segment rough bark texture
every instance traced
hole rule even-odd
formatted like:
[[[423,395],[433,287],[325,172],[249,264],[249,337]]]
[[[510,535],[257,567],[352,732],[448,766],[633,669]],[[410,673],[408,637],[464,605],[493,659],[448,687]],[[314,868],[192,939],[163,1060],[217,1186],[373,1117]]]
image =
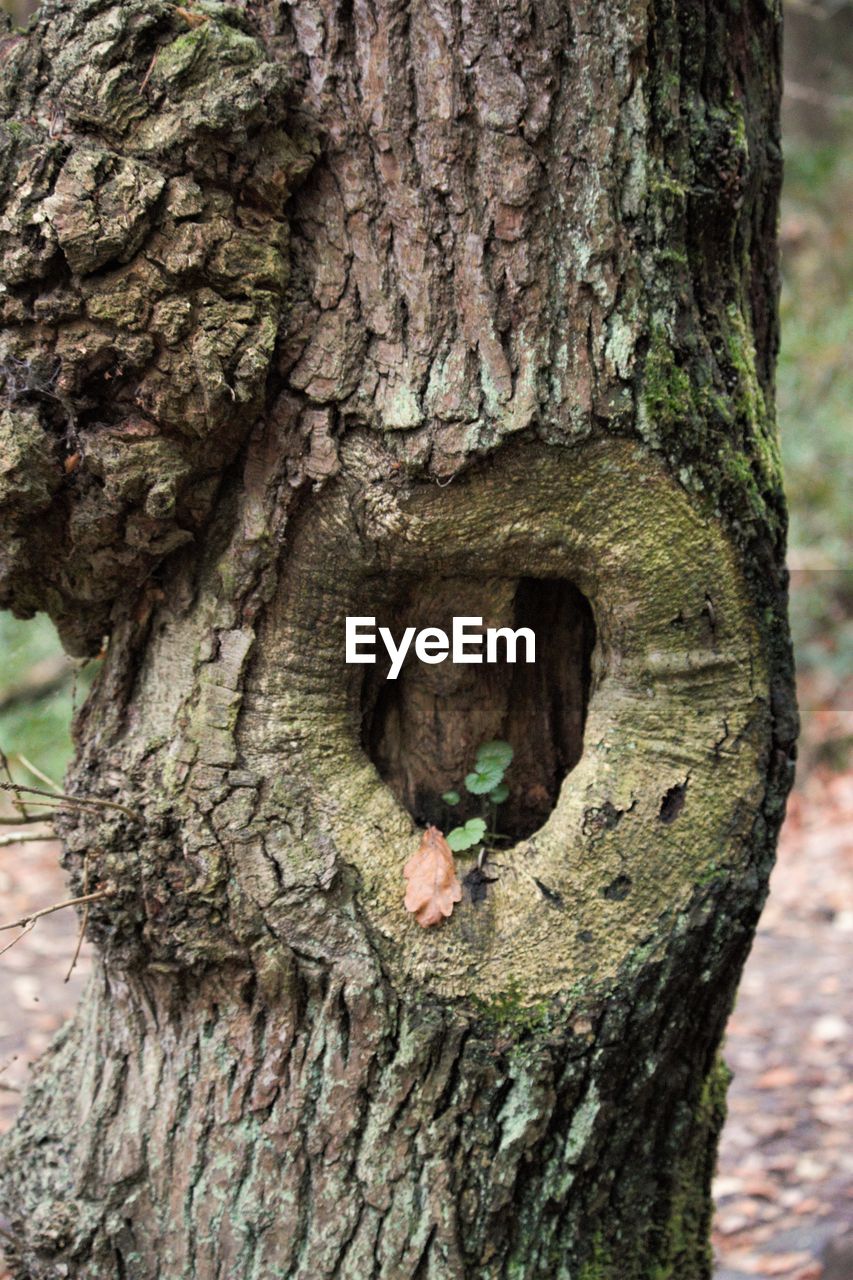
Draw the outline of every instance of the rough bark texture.
[[[779,6],[774,0],[340,2],[169,5],[162,0],[48,0],[31,31],[2,38],[3,263],[2,600],[22,614],[47,609],[73,652],[95,652],[110,635],[103,671],[79,719],[71,789],[119,801],[138,816],[70,810],[62,821],[69,872],[112,888],[89,916],[102,961],[76,1017],[46,1054],[15,1131],[5,1140],[2,1182],[18,1277],[354,1280],[697,1280],[708,1275],[709,1186],[726,1082],[715,1055],[764,893],[791,773],[795,725],[785,610],[784,515],[773,414]],[[546,706],[543,692],[409,675],[391,704],[342,659],[346,613],[397,618],[428,605],[502,625],[530,579],[574,585],[594,617],[593,654],[583,605],[553,626],[565,639],[562,706]],[[402,869],[445,781],[485,727],[514,738],[517,843],[476,879],[446,925],[424,932],[402,909]]]

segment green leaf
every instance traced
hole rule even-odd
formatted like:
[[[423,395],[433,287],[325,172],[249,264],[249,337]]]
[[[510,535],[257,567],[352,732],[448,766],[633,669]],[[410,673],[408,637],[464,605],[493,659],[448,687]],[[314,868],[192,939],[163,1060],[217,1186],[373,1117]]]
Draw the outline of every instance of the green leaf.
[[[503,781],[503,767],[487,762],[477,766],[474,772],[468,774],[465,779],[465,787],[471,793],[477,795],[483,795],[491,791]]]
[[[475,838],[462,827],[456,827],[446,837],[449,846],[453,852],[460,852],[470,847],[476,842]]]
[[[506,800],[509,794],[509,786],[504,781],[492,789],[487,798],[494,804],[501,804]]]
[[[449,806],[456,806],[460,801],[460,794],[453,789],[442,794],[442,800]]]
[[[480,771],[486,764],[494,765],[504,770],[508,767],[513,758],[514,752],[512,747],[507,742],[500,740],[493,740],[483,744],[478,748],[474,767]]]
[[[472,818],[467,821],[464,826],[455,828],[446,837],[448,845],[455,852],[462,851],[471,847],[481,841],[486,829],[486,824],[484,820],[479,818]]]

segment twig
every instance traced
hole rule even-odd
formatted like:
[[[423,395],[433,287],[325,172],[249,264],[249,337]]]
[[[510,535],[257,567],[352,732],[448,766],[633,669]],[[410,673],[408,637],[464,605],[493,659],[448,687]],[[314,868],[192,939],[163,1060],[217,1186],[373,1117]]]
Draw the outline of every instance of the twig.
[[[45,807],[51,809],[57,809],[62,808],[62,797],[51,796],[47,799],[31,798],[28,795],[26,803],[31,806],[36,806]],[[22,789],[19,784],[8,784],[0,783],[0,790],[16,793]],[[30,813],[18,814],[20,821],[27,821],[36,816]]]
[[[74,954],[64,980],[67,985],[78,960],[89,920],[89,902],[87,901],[84,906],[79,928]],[[84,857],[83,870],[83,897],[88,896],[89,878],[89,852],[87,851]]]
[[[15,945],[35,927],[35,922],[34,920],[22,927],[22,932],[8,944],[1,949],[0,950],[0,958],[3,955]]]
[[[12,817],[0,817],[0,825],[9,826],[13,826],[25,823],[51,823],[52,819],[48,818],[43,814],[29,814],[25,816],[17,814]]]
[[[160,50],[159,47],[154,52],[143,80],[140,85],[138,91],[139,95],[143,94],[146,88],[152,74],[158,58]]]
[[[52,779],[31,762],[21,753],[15,753],[17,759],[31,774],[49,786],[56,793],[62,795],[62,788]]]
[[[4,925],[0,925],[0,932],[17,927],[21,927],[21,933],[0,950],[0,957],[14,946],[33,929],[40,918],[65,908],[85,904],[86,908],[86,917],[88,921],[88,904],[94,901],[114,896],[115,890],[110,888],[76,897],[41,909],[28,916]],[[75,953],[74,963],[76,963],[77,953]]]
[[[27,929],[32,927],[38,919],[65,908],[95,901],[114,896],[115,890],[110,888],[105,888],[88,894],[82,895],[48,906],[18,920],[0,926],[0,932],[13,928],[20,927]]]
[[[18,795],[22,792],[32,795],[46,797],[53,803],[56,803],[58,799],[72,798],[74,797],[67,797],[61,792],[58,797],[55,793],[48,792],[41,789],[10,781],[6,783],[0,783],[0,789],[17,794]],[[39,803],[35,801],[32,803]]]
[[[16,844],[23,843],[55,841],[58,837],[52,834],[33,833],[29,832],[14,831],[0,835],[0,848],[12,846]]]
[[[70,796],[64,793],[57,795],[35,788],[23,786],[19,784],[0,783],[0,790],[9,791],[16,793],[24,792],[32,796],[47,797],[47,800],[27,801],[31,804],[45,804],[49,802],[58,808],[62,808],[66,804],[88,807],[103,807],[117,810],[134,821],[139,821],[139,815],[119,804],[99,798]]]

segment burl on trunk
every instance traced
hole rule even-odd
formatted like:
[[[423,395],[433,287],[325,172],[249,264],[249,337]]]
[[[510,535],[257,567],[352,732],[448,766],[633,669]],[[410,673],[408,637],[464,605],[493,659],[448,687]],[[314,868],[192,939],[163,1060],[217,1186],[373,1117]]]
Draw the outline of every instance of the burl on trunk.
[[[2,350],[0,599],[23,616],[49,611],[71,653],[109,651],[78,723],[69,789],[130,810],[67,809],[61,823],[71,881],[110,889],[89,913],[97,970],[76,1015],[43,1058],[3,1157],[2,1186],[16,1277],[100,1280],[697,1280],[708,1275],[709,1187],[726,1086],[716,1050],[764,895],[790,775],[796,725],[785,614],[784,513],[773,413],[779,0],[505,0],[249,0],[244,4],[47,0],[30,29],[0,37]],[[445,923],[423,929],[403,907],[405,865],[485,739],[512,743],[503,847],[478,871],[476,849],[456,858],[463,895]],[[447,625],[455,615],[536,631],[536,665],[424,665],[410,659],[398,679],[344,661],[345,618],[358,614],[390,627]]]

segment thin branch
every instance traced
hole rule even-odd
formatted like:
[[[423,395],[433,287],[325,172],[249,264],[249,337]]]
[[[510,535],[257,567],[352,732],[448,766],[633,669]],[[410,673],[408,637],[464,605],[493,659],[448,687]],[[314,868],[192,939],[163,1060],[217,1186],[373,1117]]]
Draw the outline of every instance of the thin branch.
[[[49,802],[59,809],[67,804],[86,807],[103,807],[119,811],[134,821],[139,821],[139,815],[119,804],[101,798],[72,796],[62,793],[57,796],[49,792],[18,784],[0,783],[0,790],[13,792],[17,794],[23,792],[31,796],[47,797],[46,800],[27,801],[31,804],[45,804]]]
[[[82,927],[74,957],[66,981],[76,963],[82,941],[82,935],[88,921],[89,903],[114,896],[116,891],[111,886],[91,893],[87,893],[43,908],[12,922],[0,926],[0,931],[16,928],[21,928],[21,933],[0,950],[0,957],[7,952],[32,930],[39,919],[63,909],[80,905],[85,905],[84,923]],[[88,867],[86,867],[86,880],[88,877]]]
[[[79,957],[88,923],[90,904],[86,901],[82,914],[74,953],[64,981],[67,985],[70,979]],[[84,857],[83,870],[83,897],[88,896],[89,880],[89,852],[87,851]]]
[[[18,752],[15,755],[19,762],[34,776],[49,786],[55,793],[62,795],[62,788],[52,779],[31,762],[22,754]]]
[[[70,907],[92,902],[114,896],[115,890],[106,888],[88,894],[82,895],[48,906],[17,920],[0,926],[0,932],[16,927],[29,928],[39,919],[60,910]]]
[[[0,835],[0,848],[8,847],[21,843],[27,843],[56,841],[59,837],[53,834],[45,833],[38,833],[15,831]]]
[[[59,809],[63,807],[63,797],[52,796],[47,799],[30,798],[28,795],[26,803],[31,806],[39,806],[53,810]],[[5,783],[0,783],[0,790],[8,792],[17,792],[21,789],[18,784],[12,785]],[[21,821],[29,821],[37,815],[27,813],[18,815]]]
[[[0,825],[7,826],[15,826],[24,823],[52,823],[52,819],[43,814],[28,814],[25,818],[18,814],[13,817],[0,817]]]
[[[14,946],[35,927],[35,922],[34,920],[22,927],[22,932],[9,943],[0,950],[0,957],[1,957]]]
[[[0,783],[0,789],[18,795],[22,792],[32,795],[46,797],[54,804],[60,799],[71,799],[74,797],[66,797],[61,791],[58,797],[56,794],[22,784],[16,783],[13,780],[5,783]]]
[[[155,51],[152,57],[142,82],[139,87],[138,92],[139,96],[143,94],[147,86],[159,56],[159,46]]]

